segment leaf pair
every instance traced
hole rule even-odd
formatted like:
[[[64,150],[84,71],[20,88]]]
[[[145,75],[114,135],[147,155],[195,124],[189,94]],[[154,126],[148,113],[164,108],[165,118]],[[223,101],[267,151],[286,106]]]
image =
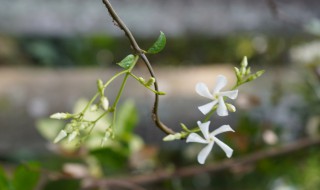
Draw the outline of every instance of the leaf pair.
[[[160,34],[158,38],[155,42],[145,53],[155,54],[160,52],[161,51],[162,51],[166,44],[166,38],[163,32],[160,31]],[[126,56],[123,60],[118,63],[117,64],[121,67],[125,69],[129,69],[133,65],[135,60],[135,56],[133,54],[129,54],[131,55]]]

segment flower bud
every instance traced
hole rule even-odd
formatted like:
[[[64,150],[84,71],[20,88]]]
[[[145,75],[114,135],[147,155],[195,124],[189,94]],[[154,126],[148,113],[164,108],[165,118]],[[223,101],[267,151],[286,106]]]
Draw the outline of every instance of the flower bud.
[[[98,89],[101,95],[103,95],[104,89],[103,81],[100,79],[96,81],[98,82],[97,83]]]
[[[176,133],[174,134],[170,134],[163,138],[163,141],[171,141],[179,139],[181,139],[182,135],[180,133]]]
[[[140,83],[144,84],[145,83],[145,79],[141,77],[138,78],[138,79]]]
[[[108,129],[105,133],[105,134],[101,142],[101,143],[102,148],[110,137],[111,135],[111,133]]]
[[[68,123],[65,127],[65,131],[68,133],[71,133],[73,131],[73,127],[72,124]]]
[[[261,70],[255,73],[256,78],[260,77],[265,71],[263,70]]]
[[[155,78],[153,77],[151,77],[146,83],[145,85],[148,86],[150,86],[154,84],[155,82]]]
[[[95,104],[90,107],[90,111],[92,111],[93,112],[98,110],[98,106]]]
[[[245,73],[245,75],[247,75],[251,74],[251,69],[252,68],[248,67]]]
[[[170,134],[166,136],[163,138],[163,141],[171,141],[175,140],[175,136],[172,134]]]
[[[241,77],[240,70],[236,67],[234,67],[234,68],[236,75],[237,79],[239,80]]]
[[[231,104],[226,103],[228,104],[226,104],[228,111],[232,112],[236,112],[236,110],[235,106],[234,106]]]
[[[109,106],[109,102],[107,98],[108,97],[102,96],[104,97],[101,97],[100,101],[103,109],[106,111],[108,110]]]
[[[75,139],[78,134],[78,131],[73,131],[68,137],[68,142],[70,142]]]
[[[65,130],[61,130],[54,140],[54,143],[56,143],[60,141],[66,137],[67,135],[66,131]]]
[[[55,119],[67,119],[71,117],[71,114],[66,113],[62,113],[58,112],[59,113],[52,114],[50,117],[50,118]]]
[[[243,68],[246,68],[248,65],[247,58],[245,55],[241,63],[241,67]]]

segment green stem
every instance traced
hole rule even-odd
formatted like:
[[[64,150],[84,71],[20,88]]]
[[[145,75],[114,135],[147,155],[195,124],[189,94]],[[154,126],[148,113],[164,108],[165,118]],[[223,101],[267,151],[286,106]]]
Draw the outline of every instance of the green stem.
[[[148,86],[141,82],[137,76],[132,73],[130,73],[131,76],[138,81],[138,82],[151,91],[156,94],[160,94],[160,92],[153,89],[149,86]]]

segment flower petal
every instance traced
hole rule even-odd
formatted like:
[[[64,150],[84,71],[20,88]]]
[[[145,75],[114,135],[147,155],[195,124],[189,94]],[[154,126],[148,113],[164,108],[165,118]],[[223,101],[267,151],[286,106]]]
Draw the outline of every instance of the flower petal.
[[[225,86],[226,86],[227,82],[227,78],[223,75],[219,75],[217,76],[216,85],[213,91],[213,94],[219,92],[220,92],[221,89]]]
[[[209,113],[212,109],[218,102],[216,99],[215,101],[213,101],[204,105],[198,107],[199,110],[205,115]]]
[[[226,116],[228,115],[228,111],[223,98],[221,95],[218,99],[219,103],[217,110],[217,114],[220,116]]]
[[[212,149],[213,145],[213,143],[210,143],[202,149],[199,153],[197,157],[197,159],[200,164],[204,164],[205,161],[209,154]]]
[[[212,132],[210,133],[210,137],[212,137],[212,138],[217,135],[225,132],[230,132],[228,131],[234,132],[234,130],[229,126],[231,125],[222,125],[222,126],[218,128]]]
[[[205,144],[209,143],[208,142],[196,133],[193,133],[189,134],[186,140],[187,143],[192,142],[200,143]]]
[[[232,155],[233,151],[233,149],[232,149],[227,145],[215,137],[213,137],[215,142],[217,143],[217,145],[221,147],[226,154],[226,155],[229,159]]]
[[[198,125],[200,129],[203,134],[204,137],[207,141],[209,138],[209,129],[210,121],[204,122],[206,123],[200,123],[202,122],[198,121]]]
[[[213,97],[208,88],[206,84],[202,83],[197,83],[196,86],[195,91],[196,89],[196,91],[199,95],[207,98],[212,99]]]
[[[238,92],[238,90],[234,90],[232,91],[228,91],[220,92],[219,94],[222,96],[226,96],[230,98],[230,99],[234,99],[237,98]]]

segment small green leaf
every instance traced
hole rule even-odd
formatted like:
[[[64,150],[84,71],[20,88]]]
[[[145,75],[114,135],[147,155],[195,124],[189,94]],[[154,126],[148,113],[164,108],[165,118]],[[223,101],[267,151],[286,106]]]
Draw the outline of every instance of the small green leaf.
[[[134,63],[135,58],[134,55],[130,54],[131,55],[126,56],[121,62],[117,63],[118,65],[125,69],[129,69]]]
[[[3,190],[8,190],[12,189],[11,186],[11,185],[9,181],[3,168],[1,166],[0,168],[0,189]]]
[[[148,49],[147,53],[155,54],[158,53],[165,47],[166,43],[166,38],[164,33],[160,31],[160,34],[158,38],[154,44]]]
[[[17,168],[14,173],[14,177],[12,182],[15,189],[16,190],[31,190],[35,189],[36,186],[39,181],[40,178],[39,165],[35,163],[29,163],[26,165],[22,165]]]

